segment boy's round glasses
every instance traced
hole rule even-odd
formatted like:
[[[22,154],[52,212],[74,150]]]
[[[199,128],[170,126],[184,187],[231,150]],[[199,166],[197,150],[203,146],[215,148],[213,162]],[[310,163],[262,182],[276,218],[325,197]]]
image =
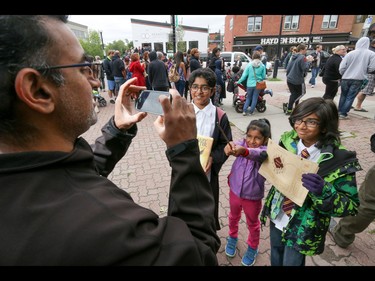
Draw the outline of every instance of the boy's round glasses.
[[[199,86],[195,84],[194,83],[191,87],[191,91],[193,92],[197,92],[199,89],[204,93],[208,93],[210,92],[212,88],[208,86]]]
[[[300,119],[296,119],[298,120],[293,120],[293,123],[296,125],[302,125],[300,124],[305,123],[306,127],[312,128],[316,128],[320,123],[317,120],[311,119],[304,120]]]

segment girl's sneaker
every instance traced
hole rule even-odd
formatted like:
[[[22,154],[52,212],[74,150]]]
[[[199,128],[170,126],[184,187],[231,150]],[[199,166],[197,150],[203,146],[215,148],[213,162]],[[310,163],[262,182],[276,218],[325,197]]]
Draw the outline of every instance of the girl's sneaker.
[[[236,247],[238,239],[239,238],[234,238],[229,236],[225,239],[227,239],[227,244],[225,248],[225,252],[228,257],[234,257],[236,254]]]
[[[257,255],[258,255],[258,249],[254,249],[249,246],[248,245],[248,249],[242,259],[241,263],[245,266],[251,266],[255,263]]]

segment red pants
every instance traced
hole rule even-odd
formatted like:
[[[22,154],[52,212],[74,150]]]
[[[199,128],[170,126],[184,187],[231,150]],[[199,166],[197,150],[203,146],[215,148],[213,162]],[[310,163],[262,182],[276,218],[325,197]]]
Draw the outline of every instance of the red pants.
[[[253,200],[243,199],[237,196],[230,190],[229,199],[230,204],[229,223],[229,236],[236,238],[238,237],[238,233],[239,223],[241,215],[243,209],[246,217],[247,226],[249,233],[247,243],[251,248],[256,249],[258,248],[260,237],[260,224],[259,215],[261,211],[262,205],[261,200]]]

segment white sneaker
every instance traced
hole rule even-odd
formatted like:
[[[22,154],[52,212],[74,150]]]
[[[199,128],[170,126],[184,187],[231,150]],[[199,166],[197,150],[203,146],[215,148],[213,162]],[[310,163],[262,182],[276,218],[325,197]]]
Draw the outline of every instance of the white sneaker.
[[[311,85],[311,88],[314,88],[315,86],[316,85]]]
[[[244,110],[243,115],[243,116],[247,116],[247,114]]]

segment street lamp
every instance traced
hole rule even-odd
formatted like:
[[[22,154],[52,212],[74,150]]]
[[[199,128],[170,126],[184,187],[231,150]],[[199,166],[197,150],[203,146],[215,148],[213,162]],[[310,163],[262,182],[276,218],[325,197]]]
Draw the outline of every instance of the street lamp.
[[[176,28],[175,19],[175,15],[171,15],[171,19],[172,31],[172,38],[173,50],[173,54],[177,53],[176,52]]]

